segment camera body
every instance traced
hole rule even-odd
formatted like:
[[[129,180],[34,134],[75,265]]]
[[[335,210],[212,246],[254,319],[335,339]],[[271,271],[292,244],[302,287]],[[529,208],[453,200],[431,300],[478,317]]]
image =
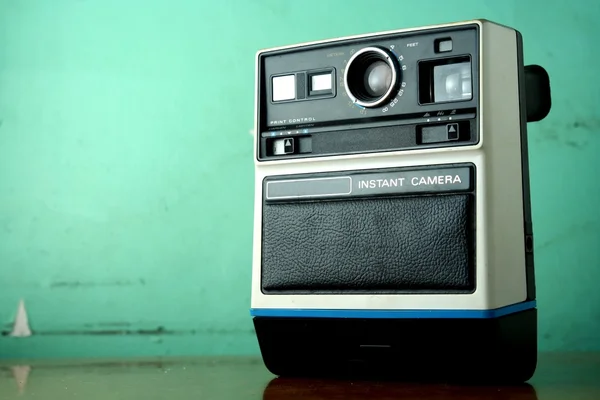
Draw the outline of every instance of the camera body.
[[[537,320],[526,123],[544,118],[550,110],[549,80],[542,67],[525,67],[521,34],[514,29],[483,20],[464,22],[341,38],[259,51],[256,60],[255,149],[255,207],[251,313],[265,366],[276,375],[332,375],[373,374],[409,378],[528,380],[535,371],[537,360]]]

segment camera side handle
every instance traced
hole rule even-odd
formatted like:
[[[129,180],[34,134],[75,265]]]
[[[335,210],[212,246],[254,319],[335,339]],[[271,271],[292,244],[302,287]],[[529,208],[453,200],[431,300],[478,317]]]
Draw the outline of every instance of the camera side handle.
[[[538,65],[529,65],[525,67],[525,82],[526,100],[527,122],[537,122],[542,120],[549,114],[551,107],[551,93],[549,76],[546,70],[542,67]]]

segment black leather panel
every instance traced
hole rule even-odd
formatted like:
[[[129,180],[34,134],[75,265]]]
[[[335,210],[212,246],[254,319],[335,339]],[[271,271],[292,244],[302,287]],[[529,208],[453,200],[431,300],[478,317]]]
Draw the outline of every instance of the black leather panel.
[[[472,215],[473,201],[470,194],[360,199],[270,204],[264,204],[263,217],[263,246],[262,287],[264,292],[275,291],[316,293],[321,292],[367,292],[371,293],[405,291],[470,291],[474,289],[473,254],[474,223]]]

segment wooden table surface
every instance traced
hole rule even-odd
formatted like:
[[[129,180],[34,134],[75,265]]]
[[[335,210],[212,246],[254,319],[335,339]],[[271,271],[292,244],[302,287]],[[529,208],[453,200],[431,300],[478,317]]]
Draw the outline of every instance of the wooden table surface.
[[[265,369],[260,359],[252,358],[202,358],[180,359],[58,362],[38,361],[0,362],[0,400],[23,399],[133,399],[209,399],[216,400],[229,399],[242,400],[265,399],[275,400],[314,399],[422,399],[490,399],[551,400],[555,399],[574,400],[600,400],[600,354],[581,353],[577,354],[541,354],[537,373],[527,386],[460,386],[439,384],[433,385],[401,383],[292,379],[276,378]]]

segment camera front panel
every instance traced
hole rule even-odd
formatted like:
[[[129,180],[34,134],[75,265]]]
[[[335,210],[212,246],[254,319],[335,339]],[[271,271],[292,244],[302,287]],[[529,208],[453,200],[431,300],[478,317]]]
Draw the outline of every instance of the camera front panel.
[[[391,151],[454,147],[478,144],[479,138],[478,124],[479,84],[479,47],[478,24],[389,34],[308,45],[266,52],[258,56],[258,122],[257,159],[261,161],[297,159]]]

